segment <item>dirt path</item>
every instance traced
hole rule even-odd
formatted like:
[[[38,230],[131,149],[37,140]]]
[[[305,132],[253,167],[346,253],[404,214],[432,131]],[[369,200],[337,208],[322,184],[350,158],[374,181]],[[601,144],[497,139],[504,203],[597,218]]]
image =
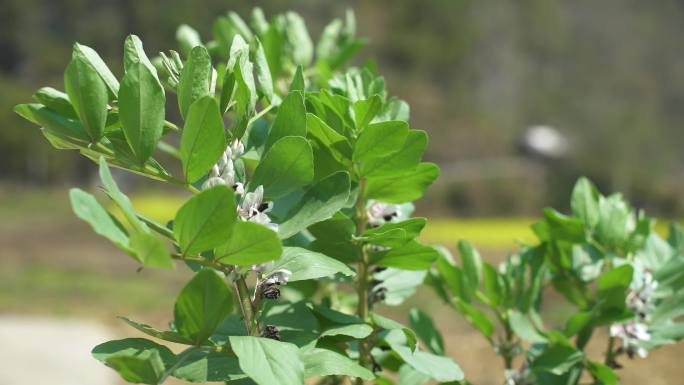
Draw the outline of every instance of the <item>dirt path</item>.
[[[22,316],[2,315],[0,319],[0,339],[2,346],[0,350],[0,359],[2,370],[0,370],[0,385],[113,385],[117,383],[117,376],[109,369],[92,358],[90,354],[92,347],[101,342],[113,338],[113,334],[105,327],[89,321]]]

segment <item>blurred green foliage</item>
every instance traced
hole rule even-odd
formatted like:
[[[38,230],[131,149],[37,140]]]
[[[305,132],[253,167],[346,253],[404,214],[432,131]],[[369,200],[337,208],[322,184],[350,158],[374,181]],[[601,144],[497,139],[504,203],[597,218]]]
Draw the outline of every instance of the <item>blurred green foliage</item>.
[[[602,188],[624,191],[636,204],[668,217],[684,213],[684,184],[680,183],[684,137],[684,54],[679,41],[684,32],[684,2],[672,0],[656,2],[606,0],[602,1],[520,0],[513,1],[475,0],[281,1],[257,1],[267,14],[292,8],[304,16],[314,37],[318,37],[326,20],[343,16],[346,7],[356,10],[359,34],[371,41],[361,58],[372,52],[393,93],[412,104],[412,125],[428,130],[433,138],[428,150],[428,158],[441,164],[518,156],[517,146],[526,128],[539,123],[556,127],[570,139],[571,151],[565,160],[541,163],[543,172],[525,169],[522,175],[458,180],[435,192],[429,203],[435,211],[450,207],[460,214],[504,214],[536,212],[541,205],[560,205],[578,174],[590,175]],[[142,36],[150,53],[174,47],[175,27],[186,22],[208,38],[214,17],[231,9],[245,16],[256,2],[207,0],[200,3],[187,0],[150,1],[116,0],[3,0],[0,15],[0,154],[0,178],[43,183],[87,178],[90,167],[71,153],[48,151],[49,146],[35,128],[12,113],[11,106],[28,101],[33,90],[44,84],[63,90],[63,69],[69,59],[72,42],[77,40],[98,50],[116,74],[121,75],[121,45],[128,32]]]

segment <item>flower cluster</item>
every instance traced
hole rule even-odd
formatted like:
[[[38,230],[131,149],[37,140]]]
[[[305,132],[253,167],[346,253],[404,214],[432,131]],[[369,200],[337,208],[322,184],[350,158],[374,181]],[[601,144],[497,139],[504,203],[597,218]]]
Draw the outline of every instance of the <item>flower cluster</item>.
[[[249,192],[245,194],[237,208],[238,216],[241,220],[253,222],[266,226],[276,232],[278,231],[278,224],[272,223],[270,218],[267,214],[273,208],[273,202],[263,202],[263,186],[258,186],[254,192]]]
[[[397,218],[401,215],[401,207],[398,205],[375,201],[371,201],[366,210],[367,212],[368,225],[371,227],[378,227]]]
[[[244,194],[244,185],[237,180],[234,163],[234,161],[244,153],[244,145],[237,139],[227,146],[224,152],[219,160],[212,168],[207,179],[202,186],[203,189],[207,189],[219,185],[224,185],[232,187],[239,195]]]
[[[270,299],[277,299],[281,296],[279,286],[287,284],[292,274],[291,270],[283,269],[279,269],[270,274],[257,285],[260,289],[258,291],[261,298]],[[272,261],[252,266],[252,270],[261,273],[272,269],[275,262]]]
[[[223,185],[230,186],[241,198],[237,208],[238,217],[242,220],[257,223],[265,226],[277,232],[279,226],[271,221],[270,217],[266,213],[272,209],[272,202],[263,202],[263,186],[259,186],[252,192],[245,192],[244,184],[238,180],[235,169],[234,161],[240,157],[244,152],[244,146],[241,141],[235,140],[227,147],[219,160],[212,168],[207,179],[202,186],[203,190],[219,185]]]
[[[635,312],[635,318],[619,324],[613,324],[610,328],[610,335],[620,339],[621,343],[621,350],[631,358],[637,355],[642,358],[647,357],[648,351],[641,346],[641,342],[650,340],[651,338],[646,321],[648,321],[649,313],[654,309],[653,294],[658,287],[658,283],[649,271],[644,271],[641,275],[641,279],[631,288],[627,296],[626,302],[629,309]]]

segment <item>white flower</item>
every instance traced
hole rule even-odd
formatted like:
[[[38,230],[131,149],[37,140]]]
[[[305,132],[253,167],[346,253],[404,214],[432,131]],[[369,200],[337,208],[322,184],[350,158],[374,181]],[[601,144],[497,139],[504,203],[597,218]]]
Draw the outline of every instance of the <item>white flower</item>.
[[[634,320],[630,320],[620,324],[613,324],[610,328],[610,333],[611,337],[620,338],[622,347],[631,359],[636,353],[639,357],[644,358],[648,356],[648,351],[641,346],[641,342],[649,341],[651,338],[647,325]]]
[[[401,215],[400,206],[398,205],[381,202],[373,201],[367,208],[367,216],[369,225],[373,227],[381,226],[385,223],[389,222]]]
[[[649,313],[655,309],[655,305],[653,302],[653,295],[658,286],[658,282],[654,280],[652,274],[648,271],[644,271],[641,275],[641,280],[634,284],[627,296],[626,304],[629,308],[635,311],[639,320],[644,321],[649,318]]]
[[[286,285],[289,280],[292,274],[292,272],[286,269],[280,269],[271,274],[264,282],[265,285]]]
[[[278,225],[274,223],[271,223],[271,219],[266,213],[272,209],[272,202],[263,202],[263,186],[259,185],[254,192],[250,192],[246,193],[237,208],[238,216],[241,220],[257,223],[266,226],[274,231],[278,232]]]
[[[243,143],[240,140],[236,139],[228,146],[227,151],[230,150],[229,158],[230,157],[232,159],[236,159],[240,157],[244,152],[245,148]]]
[[[640,343],[651,339],[646,322],[650,317],[650,313],[655,309],[654,298],[654,293],[658,287],[658,283],[649,271],[645,270],[639,265],[635,265],[635,278],[627,295],[626,302],[627,307],[635,312],[635,318],[619,324],[613,324],[610,328],[610,336],[621,339],[621,346],[631,359],[635,355],[644,358],[647,356],[648,352]]]

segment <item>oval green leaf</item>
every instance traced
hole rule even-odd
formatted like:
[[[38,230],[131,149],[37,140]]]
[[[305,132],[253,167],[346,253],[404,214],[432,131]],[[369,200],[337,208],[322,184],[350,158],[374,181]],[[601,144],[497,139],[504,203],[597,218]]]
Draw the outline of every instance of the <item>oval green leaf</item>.
[[[108,97],[107,89],[105,83],[95,69],[80,55],[75,55],[65,70],[64,79],[66,92],[85,130],[88,134],[92,142],[97,142],[103,135],[106,122]]]
[[[261,263],[277,259],[282,254],[282,248],[279,239],[274,231],[260,224],[249,222],[238,221],[234,226],[233,230],[230,237],[226,243],[216,248],[214,255],[219,260],[224,263],[242,266],[247,266]]]
[[[212,70],[211,59],[206,48],[202,46],[196,46],[191,51],[188,59],[183,68],[177,90],[179,107],[182,116],[185,117],[192,103],[204,96],[211,94],[211,84]]]
[[[194,196],[183,205],[176,214],[173,227],[174,234],[179,244],[181,251],[186,255],[191,255],[215,248],[225,242],[230,236],[236,220],[236,209],[234,193],[230,188],[220,185],[204,191]]]
[[[224,280],[215,270],[205,269],[197,273],[189,283],[183,288],[176,301],[174,309],[174,323],[180,335],[191,340],[194,344],[199,345],[208,339],[232,310],[232,299],[231,294]]]
[[[204,96],[196,101],[191,105],[187,114],[180,145],[180,155],[183,166],[183,170],[187,180],[193,182],[204,176],[207,172],[217,161],[225,149],[226,143],[223,121],[220,113],[218,104],[212,96]]]
[[[288,136],[277,141],[268,151],[257,167],[250,183],[250,191],[263,184],[265,199],[273,199],[283,196],[311,182],[314,176],[313,159],[313,153],[311,147],[305,138],[298,136]]]
[[[125,136],[138,162],[142,165],[149,159],[156,147],[162,135],[165,115],[165,95],[164,90],[156,77],[143,62],[136,62],[128,65],[126,73],[122,80],[119,95],[119,116]]]

